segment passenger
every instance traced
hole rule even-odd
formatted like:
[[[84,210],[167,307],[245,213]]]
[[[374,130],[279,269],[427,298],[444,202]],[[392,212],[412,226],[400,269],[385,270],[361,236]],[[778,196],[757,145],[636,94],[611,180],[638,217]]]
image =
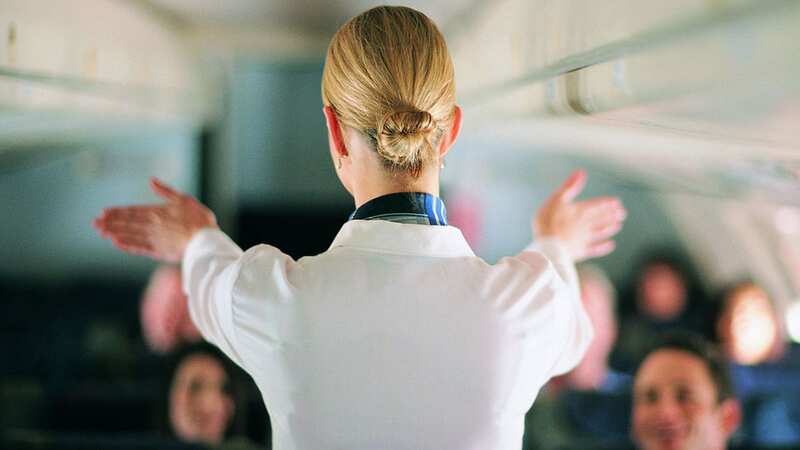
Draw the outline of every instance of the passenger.
[[[106,209],[94,225],[120,249],[182,264],[192,317],[202,334],[252,375],[268,403],[276,448],[501,449],[520,448],[525,415],[539,389],[553,376],[567,372],[579,362],[592,338],[591,326],[579,298],[573,262],[611,253],[626,212],[617,198],[576,201],[586,182],[585,172],[578,171],[539,209],[533,225],[541,252],[529,250],[490,266],[473,254],[459,229],[447,226],[445,207],[439,198],[439,170],[461,127],[461,110],[456,106],[453,67],[442,35],[425,15],[406,7],[375,7],[347,22],[333,37],[324,66],[322,92],[332,162],[343,186],[353,195],[356,209],[327,252],[295,261],[272,246],[260,245],[244,252],[218,229],[213,213],[194,199],[155,180],[151,186],[167,203]]]
[[[235,408],[234,395],[232,391],[233,371],[225,357],[216,348],[204,343],[189,346],[177,351],[173,357],[169,373],[166,397],[166,413],[171,435],[183,442],[203,444],[216,447],[223,443],[234,418]]]
[[[731,374],[737,394],[745,403],[747,410],[743,431],[748,443],[761,446],[797,446],[800,442],[800,365],[796,359],[796,347],[790,347],[783,338],[782,325],[766,292],[751,280],[736,284],[726,291],[721,300],[721,313],[717,323],[717,329],[722,349],[731,361]]]
[[[740,403],[735,396],[724,357],[713,345],[698,335],[690,334],[671,334],[664,337],[648,352],[635,377],[632,425],[632,436],[641,450],[681,449],[686,450],[721,450],[725,448],[729,439],[739,426],[742,416]]]
[[[142,299],[140,309],[140,317],[143,337],[149,348],[156,353],[164,354],[172,351],[181,345],[198,341],[201,337],[199,332],[189,316],[188,305],[188,300],[182,289],[181,272],[179,266],[169,265],[162,265],[155,270],[149,280]]]
[[[766,292],[759,286],[751,281],[745,281],[737,284],[726,291],[720,303],[721,309],[716,328],[719,341],[723,351],[730,361],[742,365],[754,365],[777,361],[784,355],[786,348],[781,323]]]
[[[631,372],[641,362],[645,351],[657,341],[659,336],[665,332],[680,330],[699,333],[709,339],[713,337],[713,313],[700,288],[699,283],[686,264],[680,263],[678,258],[666,252],[661,252],[649,257],[639,267],[628,289],[621,313],[620,332],[618,343],[612,355],[612,366],[624,372]]]
[[[577,367],[565,375],[555,378],[548,383],[526,416],[526,429],[523,448],[527,450],[596,445],[598,438],[626,438],[628,419],[617,414],[609,414],[612,404],[619,404],[625,412],[629,412],[629,398],[627,394],[632,380],[630,376],[615,371],[609,367],[608,359],[617,335],[617,321],[615,315],[616,291],[612,283],[600,268],[589,264],[581,264],[577,268],[582,303],[596,332],[584,358]]]

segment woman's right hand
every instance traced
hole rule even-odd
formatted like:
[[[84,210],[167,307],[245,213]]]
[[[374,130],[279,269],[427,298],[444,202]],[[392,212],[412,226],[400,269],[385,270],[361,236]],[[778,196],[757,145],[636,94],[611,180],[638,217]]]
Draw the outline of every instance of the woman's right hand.
[[[582,201],[574,201],[585,186],[587,177],[585,170],[577,170],[569,177],[560,188],[556,190],[539,210],[533,220],[534,235],[537,239],[548,238],[558,238],[567,248],[575,262],[606,255],[614,251],[615,245],[612,237],[620,231],[627,212],[617,197],[600,197]]]
[[[99,234],[103,237],[111,240],[116,247],[126,252],[149,257],[156,260],[175,263],[180,262],[186,247],[193,235],[204,228],[217,228],[216,218],[210,210],[191,196],[176,190],[154,178],[150,182],[151,189],[166,202],[162,204],[140,205],[105,208],[93,223]]]

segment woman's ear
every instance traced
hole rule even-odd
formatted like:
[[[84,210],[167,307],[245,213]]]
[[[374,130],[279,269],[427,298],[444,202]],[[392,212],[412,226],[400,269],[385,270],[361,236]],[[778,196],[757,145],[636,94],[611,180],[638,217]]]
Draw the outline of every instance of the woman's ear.
[[[323,111],[326,121],[328,132],[330,151],[335,162],[337,159],[348,156],[348,152],[345,144],[341,126],[335,112],[331,106],[324,106]]]
[[[462,112],[459,106],[455,105],[451,129],[443,136],[439,146],[439,154],[440,158],[443,158],[455,142],[460,132],[462,123]]]

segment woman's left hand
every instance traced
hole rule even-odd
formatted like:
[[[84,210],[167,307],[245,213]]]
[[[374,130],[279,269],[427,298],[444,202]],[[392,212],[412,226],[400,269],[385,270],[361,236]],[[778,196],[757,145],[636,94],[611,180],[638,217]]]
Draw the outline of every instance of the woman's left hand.
[[[204,228],[217,228],[216,218],[212,211],[192,197],[168,186],[155,178],[151,178],[150,187],[160,197],[165,200],[165,204],[141,205],[105,208],[92,224],[101,236],[111,240],[116,247],[126,252],[146,256],[160,261],[171,262],[180,262],[186,247],[194,234]]]
[[[551,196],[539,210],[533,220],[533,230],[536,238],[558,238],[566,247],[575,262],[603,256],[612,252],[615,247],[614,237],[621,229],[627,213],[620,200],[615,197],[600,197],[577,202],[576,197],[581,193],[586,184],[587,176],[585,170],[577,170]]]

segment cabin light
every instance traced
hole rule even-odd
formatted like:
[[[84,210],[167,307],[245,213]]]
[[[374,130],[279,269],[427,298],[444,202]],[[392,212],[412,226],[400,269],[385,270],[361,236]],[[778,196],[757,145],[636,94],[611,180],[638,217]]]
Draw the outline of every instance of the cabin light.
[[[796,301],[787,308],[786,315],[786,320],[787,330],[792,340],[800,344],[800,301]]]
[[[780,208],[775,212],[774,219],[777,230],[783,234],[788,235],[797,234],[800,230],[800,211],[796,208],[785,206]]]

